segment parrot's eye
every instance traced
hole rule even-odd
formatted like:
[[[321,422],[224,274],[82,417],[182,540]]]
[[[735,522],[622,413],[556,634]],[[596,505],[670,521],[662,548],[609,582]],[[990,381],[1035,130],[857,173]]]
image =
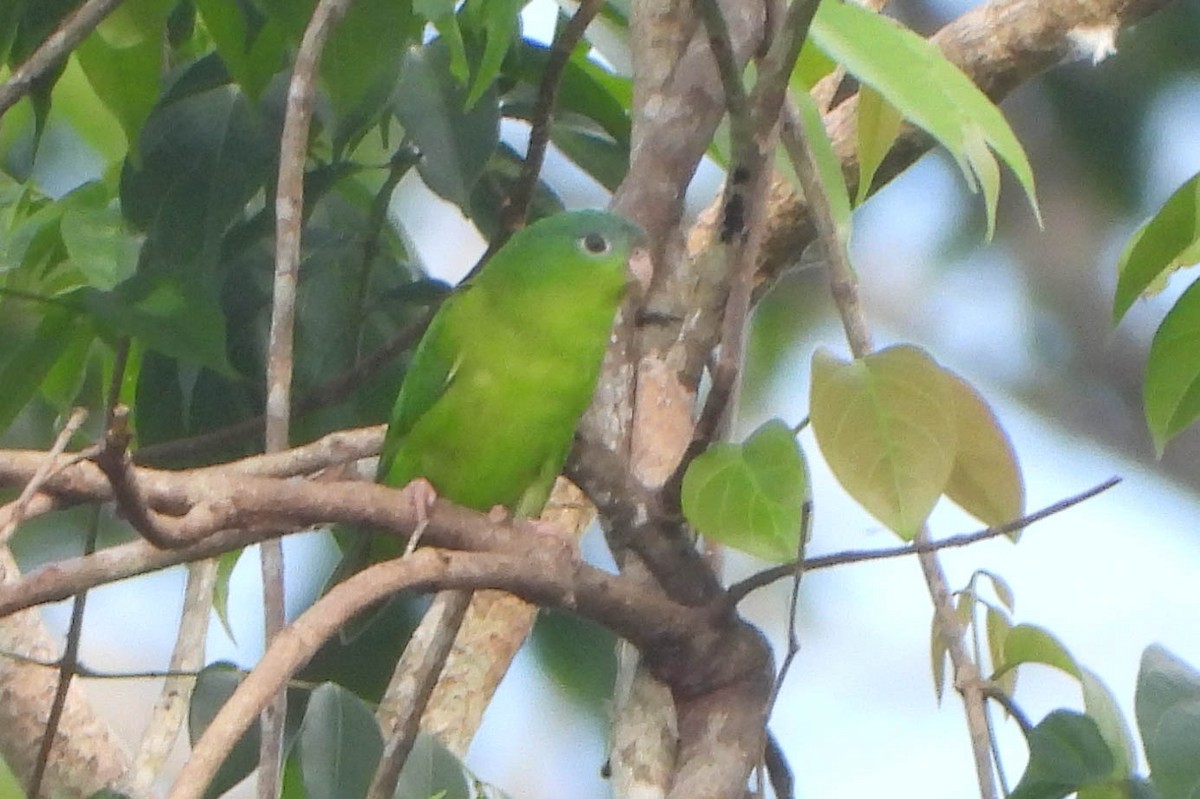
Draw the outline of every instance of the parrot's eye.
[[[599,255],[607,253],[611,248],[610,244],[604,236],[598,233],[592,232],[584,236],[580,239],[580,243],[587,252],[594,255]]]

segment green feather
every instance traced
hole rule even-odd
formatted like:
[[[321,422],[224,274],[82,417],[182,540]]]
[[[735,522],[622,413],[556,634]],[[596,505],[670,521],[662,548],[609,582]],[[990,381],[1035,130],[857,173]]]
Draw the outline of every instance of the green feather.
[[[629,280],[628,258],[642,235],[638,227],[617,216],[596,211],[558,214],[519,231],[477,274],[444,302],[415,352],[399,394],[384,443],[377,478],[382,483],[401,487],[419,476],[429,480],[441,497],[483,511],[500,504],[518,515],[536,515],[541,510],[568,453],[578,421],[592,398],[614,318]]]

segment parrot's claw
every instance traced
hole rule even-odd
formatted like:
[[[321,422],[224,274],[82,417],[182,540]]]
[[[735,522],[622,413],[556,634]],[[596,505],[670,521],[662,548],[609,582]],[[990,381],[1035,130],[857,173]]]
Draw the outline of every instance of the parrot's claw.
[[[406,501],[410,503],[417,520],[417,524],[405,547],[404,555],[409,555],[414,551],[429,523],[429,512],[438,498],[437,492],[433,485],[425,478],[416,478],[404,486],[401,491]]]
[[[501,524],[511,520],[511,514],[508,508],[502,505],[497,504],[492,506],[487,515],[488,520],[494,524]]]

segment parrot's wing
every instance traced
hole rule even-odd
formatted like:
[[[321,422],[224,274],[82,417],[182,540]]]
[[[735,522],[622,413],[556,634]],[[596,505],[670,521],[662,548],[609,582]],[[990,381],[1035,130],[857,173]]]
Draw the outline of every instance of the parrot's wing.
[[[461,345],[454,333],[462,328],[455,322],[470,287],[465,287],[447,298],[431,322],[412,358],[403,380],[381,452],[377,475],[380,480],[388,473],[407,435],[417,421],[434,406],[452,382],[462,359]]]

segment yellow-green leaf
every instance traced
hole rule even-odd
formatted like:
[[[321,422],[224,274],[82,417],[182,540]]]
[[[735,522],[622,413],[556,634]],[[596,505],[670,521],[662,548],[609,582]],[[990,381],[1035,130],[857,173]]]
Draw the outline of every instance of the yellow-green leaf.
[[[684,514],[692,526],[707,537],[766,560],[782,562],[796,558],[799,552],[802,529],[803,505],[809,493],[807,467],[792,430],[783,421],[776,419],[765,423],[741,444],[717,443],[695,459],[689,467],[682,483],[681,502]]]
[[[809,419],[827,464],[844,488],[873,515],[907,541],[913,538],[946,488],[956,460],[958,429],[954,390],[943,369],[922,350],[902,344],[848,363],[820,349],[813,356]]]
[[[957,458],[945,489],[945,495],[970,514],[989,525],[999,525],[1021,517],[1024,513],[1025,501],[1023,479],[1011,442],[984,399],[965,380],[946,370],[947,381],[954,393],[958,426]]]
[[[994,664],[996,672],[992,679],[997,679],[1010,670],[1024,663],[1039,663],[1056,668],[1077,679],[1081,679],[1081,671],[1075,660],[1062,643],[1048,631],[1035,625],[1023,624],[1011,628],[1005,638],[1003,662]]]
[[[856,116],[856,129],[860,175],[854,205],[859,205],[867,198],[875,173],[894,142],[901,128],[902,114],[882,97],[880,93],[868,85],[860,87]]]

